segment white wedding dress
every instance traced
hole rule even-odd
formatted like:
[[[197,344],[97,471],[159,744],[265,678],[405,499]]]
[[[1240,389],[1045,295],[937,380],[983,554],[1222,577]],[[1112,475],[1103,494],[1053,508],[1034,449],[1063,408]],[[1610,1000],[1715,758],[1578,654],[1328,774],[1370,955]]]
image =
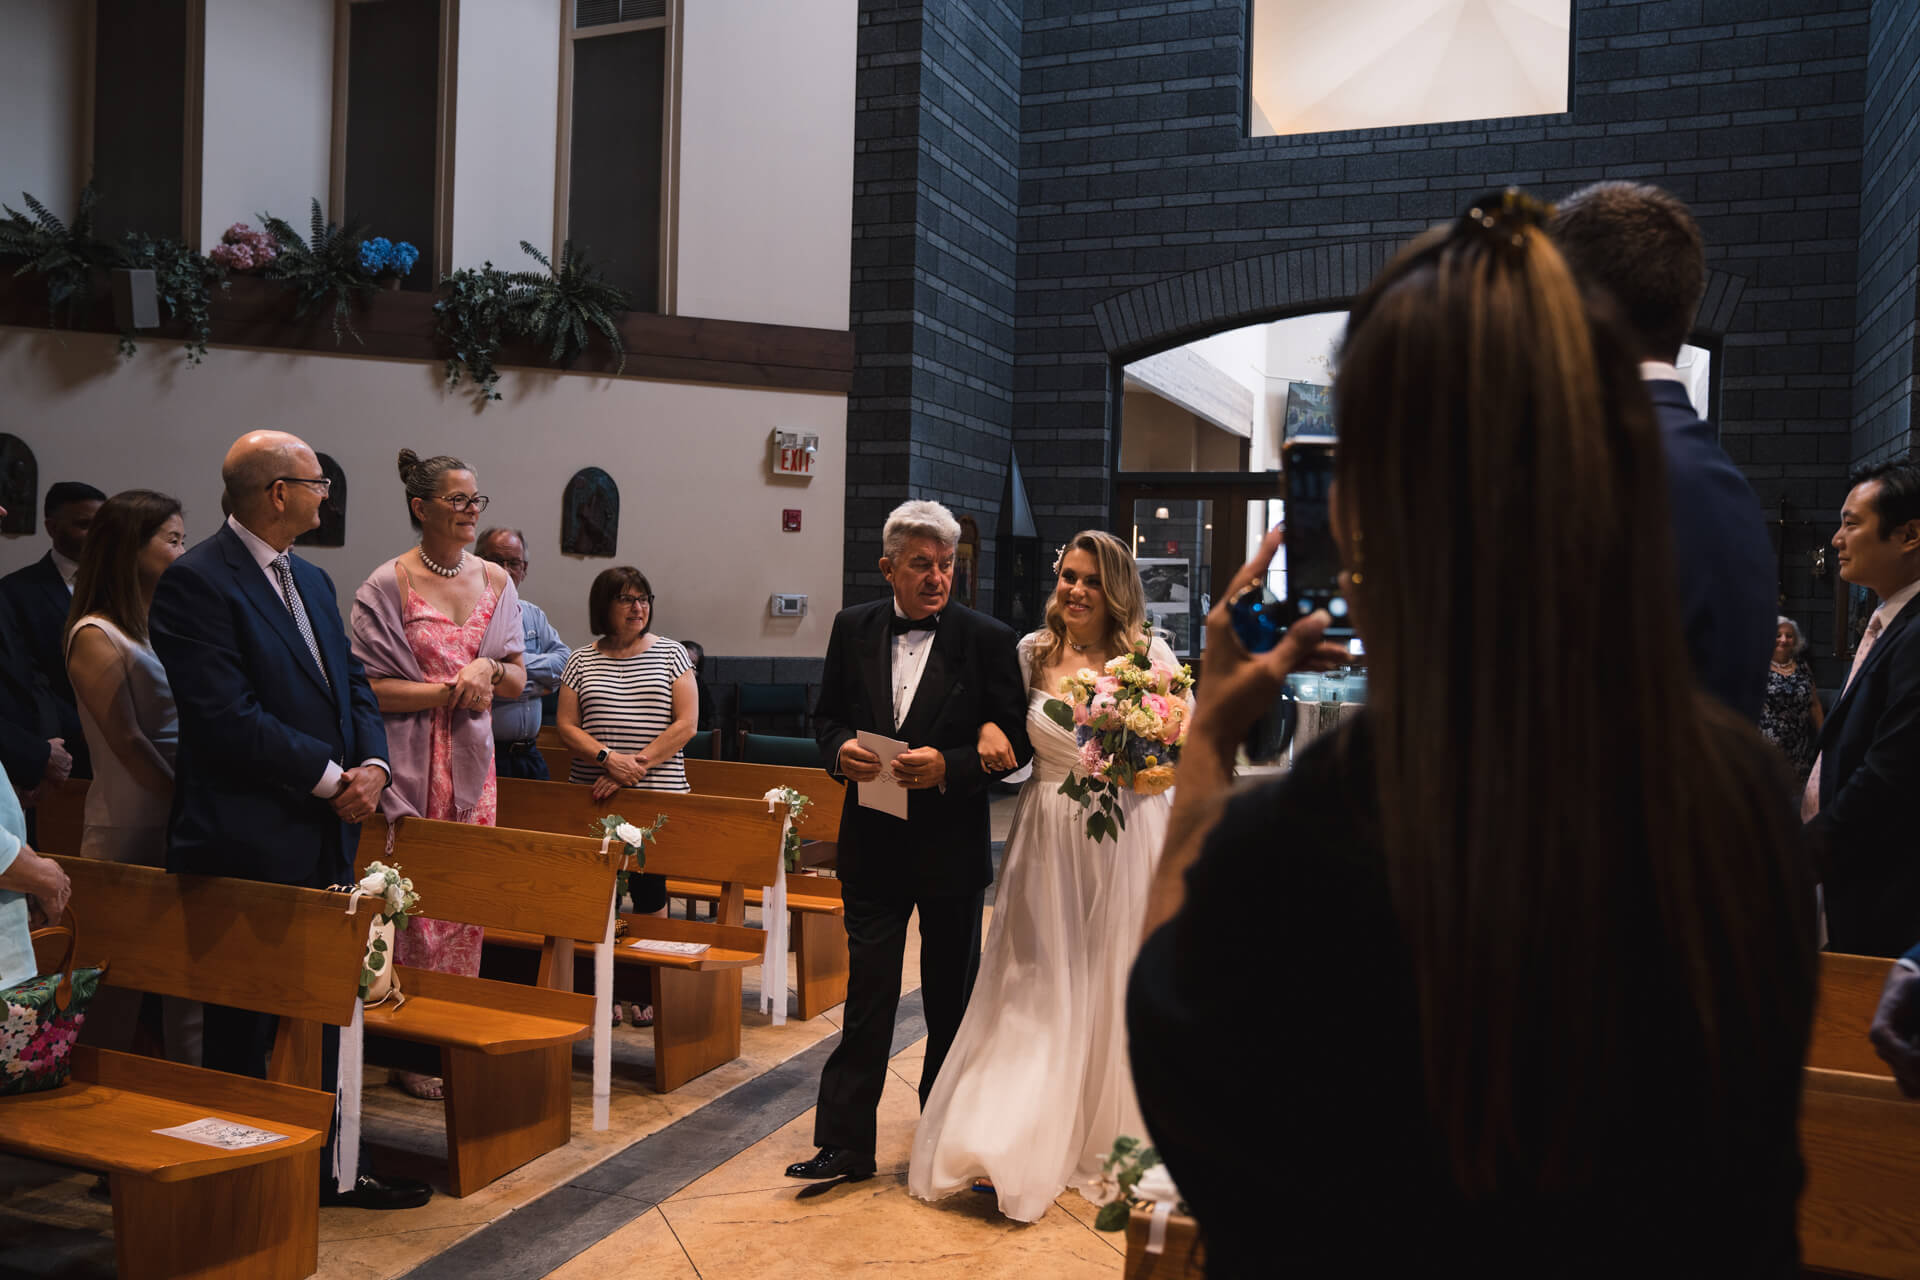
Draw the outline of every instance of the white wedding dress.
[[[908,1185],[913,1196],[932,1201],[967,1188],[978,1178],[991,1178],[1002,1214],[1019,1221],[1037,1221],[1068,1185],[1091,1192],[1116,1136],[1145,1136],[1128,1065],[1124,999],[1152,878],[1167,830],[1172,792],[1150,797],[1126,792],[1119,799],[1127,823],[1118,841],[1095,842],[1085,834],[1087,811],[1057,790],[1079,759],[1073,736],[1043,713],[1048,694],[1030,688],[1027,726],[1033,745],[1033,775],[1020,791],[1000,873],[981,968],[968,1008],[915,1132]],[[1021,665],[1030,687],[1033,635],[1020,641]],[[1172,652],[1156,639],[1152,656],[1174,663]]]

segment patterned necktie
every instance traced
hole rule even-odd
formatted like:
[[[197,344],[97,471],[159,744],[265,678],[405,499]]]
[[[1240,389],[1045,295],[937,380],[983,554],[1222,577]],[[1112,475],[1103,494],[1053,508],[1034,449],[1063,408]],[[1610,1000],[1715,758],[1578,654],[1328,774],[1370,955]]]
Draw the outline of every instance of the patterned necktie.
[[[1883,622],[1877,611],[1867,625],[1855,655],[1847,683],[1843,688],[1843,694],[1851,685],[1883,627]],[[1810,820],[1818,814],[1820,806],[1819,792],[1820,788],[1822,753],[1817,755],[1802,799],[1801,814],[1803,821]]]
[[[326,687],[331,693],[331,687],[304,604],[294,584],[288,553],[282,553],[270,563],[280,583],[282,599],[310,653]]]

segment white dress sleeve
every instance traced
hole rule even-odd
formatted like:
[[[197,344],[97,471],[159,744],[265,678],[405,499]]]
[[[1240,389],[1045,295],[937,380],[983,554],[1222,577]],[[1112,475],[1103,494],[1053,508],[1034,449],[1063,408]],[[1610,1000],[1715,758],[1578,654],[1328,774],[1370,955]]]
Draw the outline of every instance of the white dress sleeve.
[[[1023,636],[1017,643],[1017,657],[1021,671],[1023,688],[1028,692],[1028,701],[1030,705],[1033,684],[1035,651],[1041,632],[1036,631]],[[1024,783],[1032,777],[1032,761],[1007,776],[1002,781],[1012,784]]]

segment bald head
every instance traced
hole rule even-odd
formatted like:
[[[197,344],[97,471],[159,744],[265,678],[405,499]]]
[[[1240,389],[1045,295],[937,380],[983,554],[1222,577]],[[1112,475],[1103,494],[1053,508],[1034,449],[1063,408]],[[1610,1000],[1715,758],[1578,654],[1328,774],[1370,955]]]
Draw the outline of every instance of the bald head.
[[[276,484],[280,479],[321,477],[322,473],[315,452],[301,439],[286,432],[265,430],[246,433],[231,446],[223,463],[224,504],[235,518],[262,539],[284,550],[294,537],[317,524],[319,501],[325,495],[314,486],[302,484]]]

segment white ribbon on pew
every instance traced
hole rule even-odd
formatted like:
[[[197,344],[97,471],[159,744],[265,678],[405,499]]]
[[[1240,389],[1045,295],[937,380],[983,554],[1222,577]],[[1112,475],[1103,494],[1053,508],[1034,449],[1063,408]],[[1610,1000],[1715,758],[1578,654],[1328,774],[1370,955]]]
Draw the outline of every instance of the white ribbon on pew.
[[[593,1032],[593,1072],[592,1077],[593,1127],[597,1132],[610,1128],[611,1019],[612,1015],[615,932],[619,896],[617,886],[609,910],[603,938],[596,949],[594,969],[595,1020]],[[600,854],[606,859],[612,839],[611,831],[603,833]],[[572,990],[571,974],[566,976],[566,989]]]
[[[1180,1193],[1163,1163],[1147,1171],[1137,1184],[1134,1193],[1136,1197],[1152,1202],[1152,1206],[1146,1250],[1148,1254],[1157,1255],[1164,1252],[1168,1223],[1180,1200]]]
[[[781,855],[773,885],[763,887],[762,917],[766,938],[764,946],[761,988],[761,1011],[771,1014],[773,1026],[783,1026],[787,1019],[788,956],[790,918],[788,908],[785,855],[787,836],[792,824],[791,808],[786,808],[781,831]],[[770,812],[783,801],[783,788],[773,788],[764,795]]]
[[[333,1171],[338,1192],[351,1192],[356,1184],[361,1132],[361,1096],[364,1065],[364,1045],[363,1002],[356,996],[351,1022],[341,1033],[338,1050],[336,1097],[336,1117]]]

